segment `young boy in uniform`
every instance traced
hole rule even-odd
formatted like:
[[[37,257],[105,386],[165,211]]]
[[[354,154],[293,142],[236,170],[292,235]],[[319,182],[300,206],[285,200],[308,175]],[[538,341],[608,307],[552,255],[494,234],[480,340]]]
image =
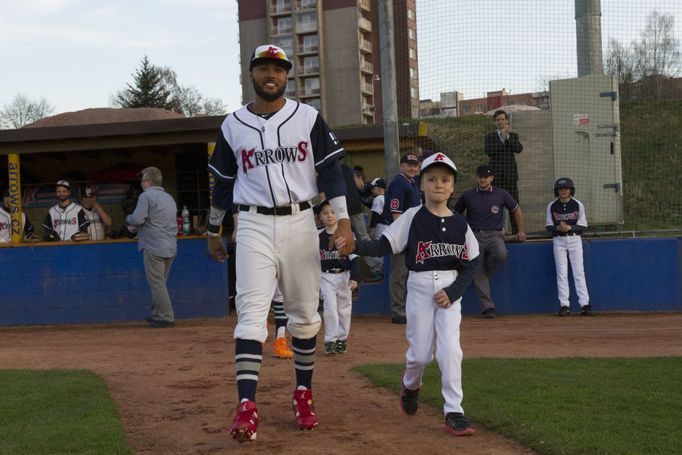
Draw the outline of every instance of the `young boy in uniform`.
[[[587,229],[587,223],[583,204],[573,197],[575,193],[575,186],[571,178],[563,177],[557,180],[554,186],[555,199],[547,205],[546,228],[553,236],[553,248],[557,277],[558,296],[560,305],[559,316],[564,317],[570,315],[569,287],[568,282],[568,258],[572,269],[576,291],[578,295],[581,315],[590,316],[594,314],[590,303],[584,274],[582,244],[581,233]]]
[[[472,280],[478,261],[478,242],[463,216],[450,210],[446,204],[454,190],[457,171],[455,164],[443,153],[435,153],[421,163],[421,189],[425,197],[425,204],[409,209],[386,229],[381,239],[372,241],[356,241],[355,253],[376,256],[404,252],[408,271],[406,310],[407,319],[406,334],[408,345],[406,356],[406,366],[401,378],[401,408],[407,415],[414,415],[418,408],[418,396],[424,369],[433,360],[434,348],[442,377],[442,393],[445,400],[445,431],[457,436],[467,436],[475,433],[461,407],[462,396],[461,371],[462,352],[459,337],[461,317],[461,297]],[[344,246],[344,240],[336,241],[337,248]]]
[[[328,250],[329,240],[337,228],[337,219],[333,208],[329,202],[324,200],[316,208],[320,221],[324,224],[324,228],[319,231],[321,270],[320,292],[323,300],[323,315],[325,331],[325,354],[347,353],[347,340],[350,328],[352,305],[352,291],[357,288],[359,267],[356,254],[345,257],[340,256],[338,249]]]

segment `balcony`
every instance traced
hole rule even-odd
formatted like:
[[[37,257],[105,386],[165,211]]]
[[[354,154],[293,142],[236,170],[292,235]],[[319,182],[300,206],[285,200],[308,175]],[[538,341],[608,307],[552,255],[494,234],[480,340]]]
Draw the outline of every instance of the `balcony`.
[[[299,33],[304,33],[317,32],[317,22],[297,22],[296,25],[296,32]]]
[[[371,11],[370,0],[359,0],[358,4],[360,8],[368,12]]]
[[[289,27],[277,27],[273,29],[273,32],[272,36],[274,36],[291,35],[292,31],[292,29],[289,25]]]
[[[298,9],[301,10],[312,10],[317,8],[317,0],[301,0],[298,4]]]
[[[319,53],[319,45],[311,45],[305,46],[300,44],[297,48],[297,54],[299,55],[315,53]]]
[[[299,93],[299,98],[314,97],[319,97],[320,95],[320,88],[309,88],[307,89],[303,88]]]
[[[304,66],[301,70],[299,74],[299,76],[303,76],[318,75],[320,71],[320,67],[319,66],[315,66],[309,65],[311,66]]]
[[[360,66],[361,71],[364,73],[368,74],[372,74],[374,73],[373,69],[373,65],[371,62],[365,61],[361,61]]]
[[[362,115],[364,116],[373,117],[375,109],[373,105],[367,104],[363,104],[361,108]]]
[[[374,91],[373,88],[373,84],[369,83],[365,81],[362,81],[361,84],[361,90],[364,94],[373,95]]]
[[[360,29],[361,30],[368,33],[371,33],[372,29],[372,22],[362,17],[361,16],[358,20],[358,24]]]
[[[359,47],[361,52],[366,53],[372,53],[372,42],[364,39],[360,39],[359,42]]]
[[[278,2],[276,4],[272,4],[270,8],[270,14],[273,16],[292,14],[292,6],[291,2],[282,4]]]

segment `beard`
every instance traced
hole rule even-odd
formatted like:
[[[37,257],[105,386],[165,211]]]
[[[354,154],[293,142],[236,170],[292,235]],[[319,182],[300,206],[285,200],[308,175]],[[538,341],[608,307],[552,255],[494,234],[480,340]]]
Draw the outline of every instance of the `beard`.
[[[282,97],[286,89],[286,85],[283,86],[278,90],[274,93],[265,92],[256,82],[257,81],[252,81],[253,87],[255,92],[257,96],[267,102],[273,102],[277,100]]]

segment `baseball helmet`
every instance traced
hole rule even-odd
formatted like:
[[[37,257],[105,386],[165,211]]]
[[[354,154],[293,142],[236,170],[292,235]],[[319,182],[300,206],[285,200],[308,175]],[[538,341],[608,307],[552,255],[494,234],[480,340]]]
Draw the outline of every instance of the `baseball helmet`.
[[[555,183],[554,188],[554,193],[555,197],[558,197],[558,190],[561,188],[569,188],[572,197],[575,193],[575,186],[573,182],[570,178],[566,177],[563,177],[558,179]]]

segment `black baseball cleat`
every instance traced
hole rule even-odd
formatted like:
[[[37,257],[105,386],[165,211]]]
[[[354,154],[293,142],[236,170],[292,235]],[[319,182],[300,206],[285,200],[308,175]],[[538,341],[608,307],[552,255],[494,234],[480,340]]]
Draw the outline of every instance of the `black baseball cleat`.
[[[171,321],[153,320],[149,325],[149,327],[154,328],[168,328],[176,326],[174,321]]]
[[[570,311],[569,307],[565,306],[561,306],[559,312],[558,311],[558,316],[563,317],[568,316],[570,315]]]
[[[475,430],[471,426],[467,418],[461,413],[447,413],[445,420],[445,431],[455,436],[469,436],[474,434]]]
[[[586,316],[592,316],[595,314],[594,313],[590,304],[589,304],[581,307],[580,311],[581,315]]]
[[[403,380],[405,373],[405,369],[401,375],[400,381],[401,383],[400,404],[401,408],[405,414],[410,415],[414,415],[417,413],[419,401],[418,400],[419,393],[419,389],[413,390],[407,389],[404,384]]]
[[[489,319],[493,319],[497,317],[495,308],[488,308],[482,312],[483,317]]]

